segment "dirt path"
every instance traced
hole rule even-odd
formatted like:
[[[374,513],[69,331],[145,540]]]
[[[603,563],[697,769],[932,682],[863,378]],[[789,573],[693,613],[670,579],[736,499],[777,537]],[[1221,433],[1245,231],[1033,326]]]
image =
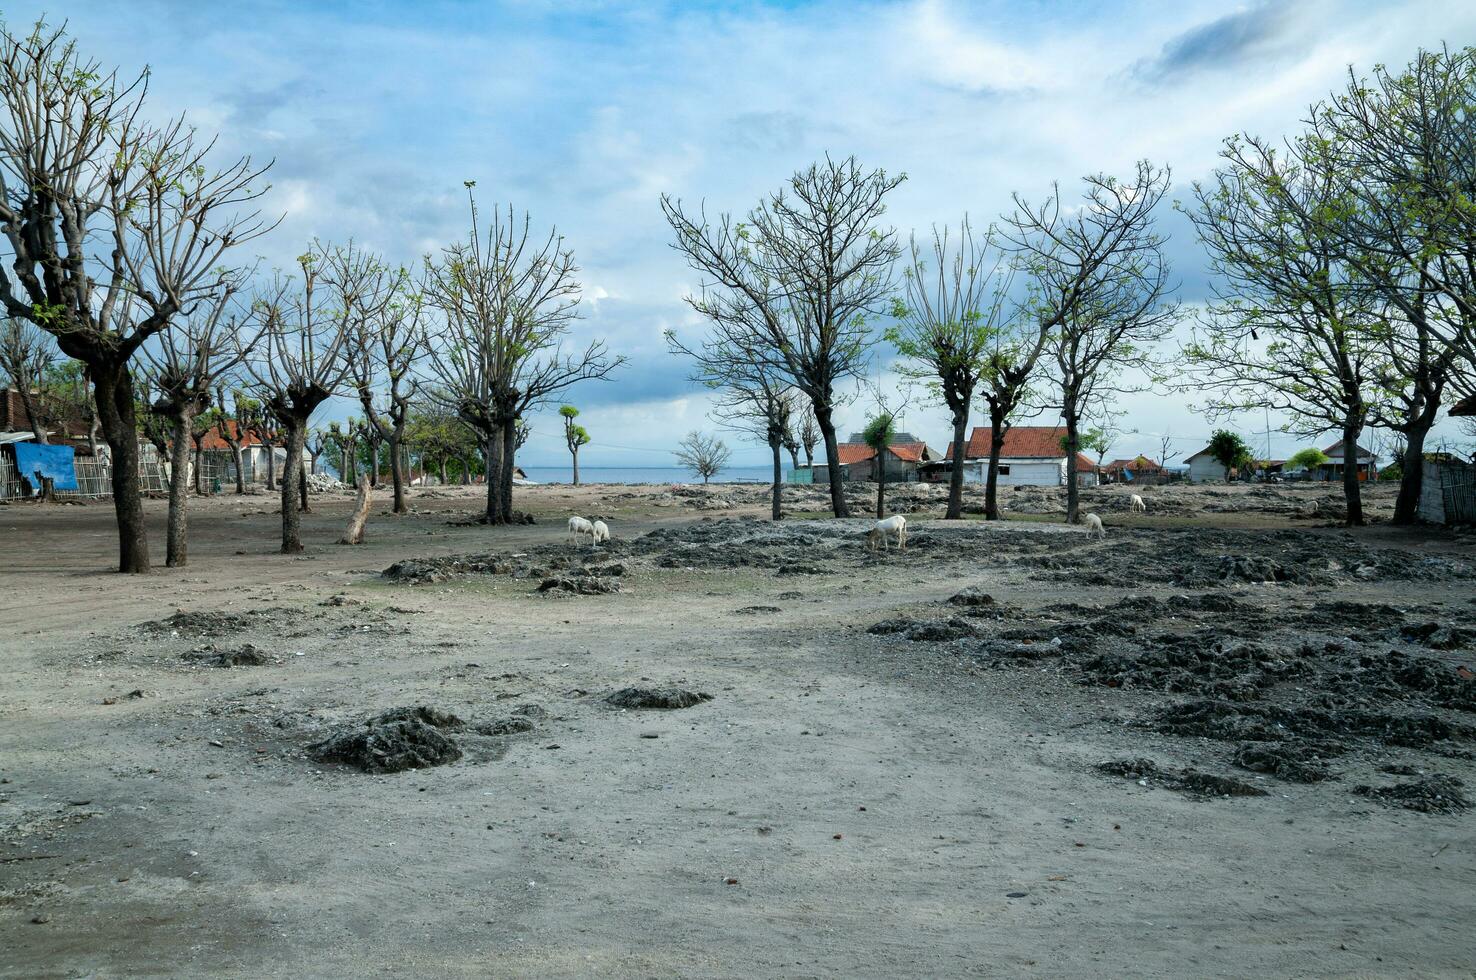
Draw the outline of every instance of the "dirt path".
[[[892,614],[936,616],[937,603],[973,584],[1018,610],[1182,589],[1084,586],[1006,560],[954,561],[948,536],[873,563],[845,543],[813,573],[778,574],[757,547],[741,553],[697,544],[643,554],[629,542],[649,530],[708,531],[686,510],[612,501],[612,524],[631,550],[622,593],[592,596],[537,595],[537,579],[487,574],[417,586],[391,585],[372,574],[402,558],[485,552],[554,555],[563,528],[548,522],[504,530],[446,525],[475,502],[426,497],[408,519],[374,518],[362,549],[330,546],[349,502],[320,503],[305,525],[306,561],[270,554],[272,515],[228,497],[200,509],[189,569],[127,579],[102,572],[112,528],[103,508],[0,509],[0,530],[16,559],[0,576],[6,690],[0,732],[0,967],[6,976],[404,976],[1466,975],[1476,944],[1460,924],[1476,918],[1471,818],[1386,808],[1348,792],[1367,767],[1361,755],[1338,786],[1266,782],[1269,798],[1202,799],[1095,773],[1098,761],[1137,754],[1210,767],[1217,747],[1144,733],[1113,720],[1165,699],[1073,683],[1045,664],[1000,670],[941,646],[869,635],[864,628]],[[531,733],[463,742],[469,755],[449,766],[378,776],[313,761],[303,753],[311,735],[389,707],[429,704],[477,723],[530,704],[547,711]],[[1359,598],[1399,604],[1444,602],[1453,623],[1471,597],[1470,580],[1362,583]],[[618,711],[602,696],[630,685],[689,688],[714,699],[679,711]],[[259,614],[245,628],[207,637],[135,629],[179,610]],[[968,531],[983,554],[1026,550],[1077,530],[1019,523]],[[249,643],[269,656],[267,666],[223,670],[189,665],[181,654]],[[549,522],[595,495],[547,489],[519,500]],[[1234,592],[1267,609],[1304,599],[1305,587],[1241,585]],[[1090,568],[1149,541],[1128,537],[1087,553]],[[1470,760],[1444,759],[1441,770],[1473,778]],[[1460,550],[1396,540],[1411,555]],[[827,555],[824,537],[785,553]]]

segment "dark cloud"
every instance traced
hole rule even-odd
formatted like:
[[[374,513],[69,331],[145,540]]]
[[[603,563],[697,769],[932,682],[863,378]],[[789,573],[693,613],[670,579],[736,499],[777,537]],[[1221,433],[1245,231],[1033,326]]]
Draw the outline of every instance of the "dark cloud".
[[[1131,73],[1141,80],[1159,83],[1204,71],[1228,67],[1273,55],[1281,50],[1292,20],[1290,4],[1273,0],[1222,17],[1184,32],[1167,42],[1156,57],[1138,62]]]

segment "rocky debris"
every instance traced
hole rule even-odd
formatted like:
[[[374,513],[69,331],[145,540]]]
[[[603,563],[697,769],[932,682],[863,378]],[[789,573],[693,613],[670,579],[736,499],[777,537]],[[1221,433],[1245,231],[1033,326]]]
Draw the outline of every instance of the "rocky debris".
[[[181,610],[166,618],[139,624],[139,630],[155,634],[176,634],[180,636],[208,638],[222,636],[242,631],[257,625],[274,614],[283,611],[278,609],[265,609],[236,613],[217,611],[201,611],[189,612]]]
[[[1353,737],[1364,738],[1384,744],[1420,748],[1455,739],[1468,740],[1476,736],[1476,729],[1424,712],[1401,714],[1380,710],[1323,708],[1306,705],[1249,704],[1218,700],[1191,700],[1163,708],[1150,723],[1160,733],[1232,741],[1281,742],[1292,736],[1318,740],[1337,740]]]
[[[1441,774],[1433,774],[1414,781],[1383,786],[1357,785],[1352,792],[1391,807],[1399,807],[1425,813],[1453,813],[1469,809],[1470,803],[1462,791],[1464,783],[1457,778]]]
[[[1265,790],[1232,777],[1216,775],[1191,768],[1177,768],[1161,766],[1151,760],[1141,757],[1105,762],[1097,765],[1096,769],[1103,774],[1136,779],[1141,785],[1158,785],[1199,797],[1255,797],[1268,795]]]
[[[381,577],[394,581],[415,585],[440,583],[455,577],[477,574],[493,575],[500,574],[512,574],[515,565],[504,557],[489,555],[466,555],[431,558],[406,559],[395,563],[381,572]]]
[[[688,708],[714,699],[712,695],[678,688],[652,688],[628,687],[615,692],[605,698],[607,703],[616,707],[634,710],[664,710]]]
[[[993,596],[977,587],[969,587],[951,596],[946,602],[950,605],[967,608],[994,607],[997,603]]]
[[[593,595],[614,594],[622,591],[620,583],[593,576],[582,576],[576,577],[556,576],[543,579],[536,590],[541,593],[565,593],[581,595]]]
[[[1338,743],[1289,741],[1279,744],[1246,743],[1240,746],[1233,757],[1234,764],[1250,771],[1274,776],[1288,782],[1315,783],[1334,778],[1322,756],[1341,754],[1342,748]]]
[[[769,605],[753,605],[735,609],[734,613],[738,615],[759,615],[776,614],[782,612],[781,607]]]
[[[592,556],[586,548],[559,543],[509,555],[488,553],[412,558],[397,562],[382,571],[381,577],[391,581],[413,585],[433,584],[475,575],[507,575],[515,579],[557,577],[624,577],[630,574],[630,564],[600,555]],[[624,546],[612,543],[608,547],[619,550]]]
[[[327,493],[331,492],[342,493],[354,492],[354,488],[332,477],[322,474],[310,474],[305,474],[305,480],[309,493]]]
[[[458,527],[485,526],[491,524],[484,512],[464,517],[452,519],[446,522],[448,526]],[[504,523],[510,525],[535,525],[537,522],[533,515],[525,512],[513,511]],[[428,496],[450,496],[442,494],[420,494]]]
[[[880,621],[867,629],[868,634],[882,636],[896,636],[912,642],[949,641],[978,635],[976,627],[966,619],[951,617],[941,620],[918,619],[913,617],[901,616]]]
[[[340,727],[323,740],[308,745],[308,753],[320,761],[346,764],[370,773],[393,773],[448,764],[462,758],[462,750],[439,729],[462,727],[462,722],[454,715],[424,706],[413,706],[382,712],[359,724]]]
[[[479,734],[489,736],[508,736],[533,732],[536,728],[536,723],[532,718],[520,715],[515,715],[510,717],[477,724],[473,729]]]
[[[234,650],[218,650],[212,645],[189,651],[182,655],[183,659],[204,666],[220,668],[230,668],[246,666],[260,666],[275,662],[272,657],[250,644],[246,644]]]

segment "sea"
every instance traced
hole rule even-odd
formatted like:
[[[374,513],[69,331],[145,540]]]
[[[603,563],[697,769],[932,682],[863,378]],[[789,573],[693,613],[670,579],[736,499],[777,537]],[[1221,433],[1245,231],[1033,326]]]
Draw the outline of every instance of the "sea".
[[[691,471],[680,467],[656,466],[644,467],[580,466],[580,484],[685,484],[702,483],[701,479],[692,475]],[[710,483],[757,483],[768,484],[772,479],[772,465],[726,467],[711,479]],[[569,466],[522,466],[528,479],[539,484],[562,483],[567,484],[573,480]],[[785,476],[787,480],[789,468],[785,467]]]

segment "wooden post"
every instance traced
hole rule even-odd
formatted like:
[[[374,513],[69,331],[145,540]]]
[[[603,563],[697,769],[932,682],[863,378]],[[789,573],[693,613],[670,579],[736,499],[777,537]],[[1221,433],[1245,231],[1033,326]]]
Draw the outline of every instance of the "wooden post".
[[[355,510],[347,527],[339,543],[353,545],[359,544],[363,542],[365,526],[372,502],[369,479],[365,476],[360,476],[358,482],[358,496]]]

